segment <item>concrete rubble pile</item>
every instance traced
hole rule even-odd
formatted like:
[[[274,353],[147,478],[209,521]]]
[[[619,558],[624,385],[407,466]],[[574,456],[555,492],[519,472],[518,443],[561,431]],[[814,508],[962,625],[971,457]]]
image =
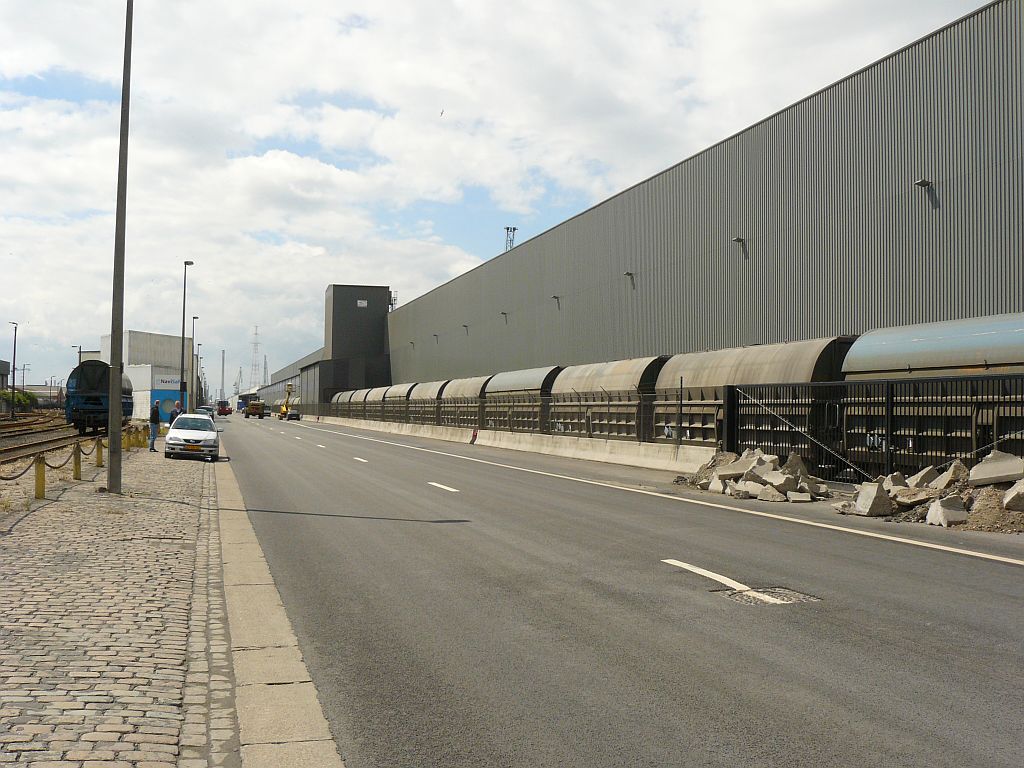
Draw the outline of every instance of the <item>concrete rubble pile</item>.
[[[697,471],[689,482],[692,486],[741,499],[754,499],[777,502],[805,502],[832,497],[829,489],[823,480],[810,474],[803,460],[798,454],[791,453],[781,465],[778,456],[765,453],[759,449],[747,449],[741,456],[731,453],[719,453]]]
[[[987,521],[1006,521],[1006,513],[1024,513],[1024,459],[994,449],[970,471],[959,459],[937,468],[930,466],[907,478],[899,471],[858,485],[856,502],[844,502],[834,505],[840,513],[885,518],[900,522],[924,522],[945,527],[971,521],[973,513]],[[1010,520],[1015,524],[1024,524],[1024,516],[1018,521]]]

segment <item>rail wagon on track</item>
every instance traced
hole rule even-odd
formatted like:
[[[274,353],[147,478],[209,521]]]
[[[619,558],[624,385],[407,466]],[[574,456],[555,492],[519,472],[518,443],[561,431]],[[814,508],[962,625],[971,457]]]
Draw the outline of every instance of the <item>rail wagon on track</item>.
[[[65,420],[82,434],[89,430],[98,431],[107,427],[109,412],[110,367],[106,362],[95,360],[88,360],[81,363],[69,374],[66,387]],[[122,420],[125,425],[131,420],[133,413],[133,393],[131,381],[127,376],[122,374]]]

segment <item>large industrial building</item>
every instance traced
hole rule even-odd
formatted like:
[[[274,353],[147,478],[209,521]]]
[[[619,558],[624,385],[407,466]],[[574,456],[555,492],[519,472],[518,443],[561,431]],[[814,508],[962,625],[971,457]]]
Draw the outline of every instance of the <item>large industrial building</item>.
[[[390,375],[334,376],[326,387],[322,366],[334,357],[327,347],[277,373],[265,399],[278,395],[286,379],[301,385],[303,404],[326,402],[335,391],[395,382],[424,382],[554,365],[568,365],[862,333],[873,328],[1024,311],[1024,146],[1021,0],[1002,0],[992,3],[578,215],[391,312],[374,305],[386,318]],[[328,301],[325,340],[343,331],[357,344],[361,328],[339,329]],[[321,371],[318,387],[307,386],[301,375],[314,364]],[[330,286],[327,293],[347,291],[365,291],[359,286]]]

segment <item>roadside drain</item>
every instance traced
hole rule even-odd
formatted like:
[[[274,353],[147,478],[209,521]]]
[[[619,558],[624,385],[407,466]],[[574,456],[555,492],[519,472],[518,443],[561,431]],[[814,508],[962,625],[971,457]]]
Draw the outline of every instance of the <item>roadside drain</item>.
[[[802,593],[782,587],[763,588],[742,590],[711,590],[715,592],[721,594],[730,599],[746,605],[771,605],[818,602],[820,598]]]

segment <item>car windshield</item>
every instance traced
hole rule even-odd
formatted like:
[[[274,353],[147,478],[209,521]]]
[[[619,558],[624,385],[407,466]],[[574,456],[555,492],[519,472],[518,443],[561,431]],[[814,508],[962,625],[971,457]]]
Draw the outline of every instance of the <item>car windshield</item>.
[[[173,422],[172,428],[176,430],[199,431],[213,431],[212,422],[208,419],[204,418],[180,417]]]

